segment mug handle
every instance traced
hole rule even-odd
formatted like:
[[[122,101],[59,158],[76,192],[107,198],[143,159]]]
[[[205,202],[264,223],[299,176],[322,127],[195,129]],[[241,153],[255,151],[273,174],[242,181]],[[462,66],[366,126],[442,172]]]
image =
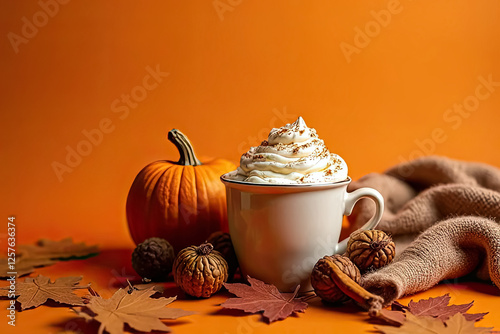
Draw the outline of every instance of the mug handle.
[[[376,210],[374,215],[366,224],[361,227],[362,230],[367,230],[374,229],[378,224],[382,217],[383,212],[384,208],[384,200],[381,194],[377,190],[370,188],[360,188],[352,192],[346,192],[344,202],[345,200],[345,206],[344,215],[349,216],[352,212],[353,208],[357,201],[363,198],[370,198],[375,202],[376,206]],[[335,249],[335,254],[344,253],[346,250],[349,237],[338,243]]]

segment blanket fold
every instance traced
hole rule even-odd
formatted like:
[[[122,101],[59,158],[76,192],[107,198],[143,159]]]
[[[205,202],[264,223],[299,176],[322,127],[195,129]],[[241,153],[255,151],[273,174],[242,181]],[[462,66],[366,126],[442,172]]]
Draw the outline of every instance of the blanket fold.
[[[497,221],[500,217],[500,170],[484,164],[459,161],[441,157],[425,157],[398,165],[381,174],[369,174],[350,185],[349,192],[361,187],[371,187],[377,189],[384,197],[386,209],[378,228],[392,235],[395,241],[397,256],[393,263],[377,271],[363,275],[361,283],[366,289],[383,297],[386,305],[405,295],[429,289],[442,280],[457,278],[473,272],[482,279],[491,280],[500,289],[500,225]],[[362,200],[355,208],[349,219],[355,226],[362,226],[374,213],[374,204],[368,200]]]

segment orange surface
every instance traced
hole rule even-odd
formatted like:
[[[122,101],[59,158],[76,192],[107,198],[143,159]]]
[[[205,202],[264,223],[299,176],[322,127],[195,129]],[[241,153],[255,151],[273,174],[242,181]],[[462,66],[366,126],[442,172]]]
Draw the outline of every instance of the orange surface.
[[[371,333],[375,324],[369,322],[367,313],[351,304],[343,307],[325,307],[318,298],[311,300],[305,312],[281,321],[270,324],[261,321],[261,315],[223,309],[219,305],[232,295],[226,292],[216,294],[209,299],[201,300],[188,298],[171,282],[162,285],[166,287],[165,296],[178,296],[178,300],[169,306],[197,312],[197,314],[173,321],[165,321],[166,325],[172,328],[174,333],[243,334],[272,333],[288,333],[292,334],[307,333],[344,332],[351,333]],[[92,282],[92,286],[102,297],[109,298],[118,288],[126,285],[126,278],[133,280],[137,278],[128,260],[131,254],[132,249],[115,249],[104,251],[97,257],[91,259],[61,263],[51,267],[39,269],[38,273],[55,278],[65,276],[84,276],[82,284]],[[500,293],[496,287],[481,283],[463,283],[441,284],[426,292],[401,299],[402,303],[407,304],[411,299],[416,300],[422,298],[435,297],[449,292],[452,304],[463,304],[475,301],[469,313],[491,312],[477,325],[500,328],[498,304]],[[72,312],[64,307],[55,307],[53,302],[50,306],[41,306],[35,309],[17,313],[17,325],[15,330],[0,322],[0,330],[7,328],[9,333],[57,333],[64,330],[72,330],[78,333],[96,333],[96,327],[87,325],[82,319],[76,318]],[[0,305],[2,307],[7,304],[4,300]]]
[[[124,209],[127,192],[137,172],[149,162],[160,159],[178,159],[174,146],[166,143],[166,132],[175,126],[188,135],[200,156],[221,156],[236,162],[244,149],[262,140],[272,126],[280,126],[300,115],[317,131],[332,151],[346,158],[353,179],[374,171],[380,171],[400,161],[424,154],[438,154],[500,166],[498,147],[500,140],[500,42],[499,1],[449,1],[445,2],[397,1],[344,2],[332,1],[254,1],[232,0],[201,1],[62,1],[56,8],[54,0],[3,1],[0,6],[1,63],[0,99],[1,209],[5,225],[0,227],[1,247],[5,248],[6,217],[17,215],[19,244],[45,237],[56,239],[72,235],[76,240],[100,244],[109,256],[59,265],[39,271],[52,277],[81,274],[99,290],[106,290],[124,265],[133,246],[126,227]],[[259,323],[257,315],[232,317],[217,308],[224,295],[204,301],[180,301],[175,303],[201,313],[173,327],[178,334],[200,329],[231,333],[320,331],[326,327],[361,332],[372,327],[361,320],[366,316],[348,309],[325,309],[314,303],[304,315],[269,326]],[[481,324],[500,328],[497,290],[484,284],[443,285],[414,298],[451,292],[455,304],[475,300],[474,312],[492,311]],[[54,324],[72,316],[65,308],[42,308],[19,314],[17,332],[58,332]],[[84,156],[68,158],[68,151],[79,150]]]

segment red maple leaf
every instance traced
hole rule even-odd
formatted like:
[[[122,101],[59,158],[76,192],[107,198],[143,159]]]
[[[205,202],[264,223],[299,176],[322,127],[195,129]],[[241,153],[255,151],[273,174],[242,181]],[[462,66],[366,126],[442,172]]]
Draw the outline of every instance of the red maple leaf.
[[[438,318],[443,321],[445,321],[457,313],[462,313],[467,321],[477,321],[482,319],[487,313],[468,314],[466,313],[473,305],[473,301],[467,304],[455,305],[448,305],[451,298],[448,293],[439,297],[419,300],[418,302],[410,301],[408,305],[408,309],[413,315],[420,316],[430,316]]]
[[[225,308],[236,309],[247,312],[254,313],[263,311],[263,315],[270,322],[284,319],[296,312],[303,312],[308,306],[308,304],[296,296],[300,286],[298,286],[293,293],[280,293],[274,285],[267,284],[257,279],[252,278],[248,276],[247,279],[250,285],[238,283],[225,283],[224,285],[228,291],[240,298],[228,298],[221,306]]]
[[[394,326],[398,327],[405,324],[409,314],[416,317],[415,319],[423,319],[427,317],[438,319],[443,323],[448,324],[449,319],[455,317],[455,320],[460,319],[473,323],[482,319],[487,313],[478,313],[472,314],[466,313],[473,305],[473,301],[467,304],[455,305],[449,305],[451,297],[447,294],[433,298],[423,299],[416,302],[412,300],[409,302],[408,307],[396,301],[392,303],[391,310],[382,309],[375,312],[372,316],[382,322]],[[456,317],[457,313],[462,317]],[[388,333],[387,329],[383,330]]]

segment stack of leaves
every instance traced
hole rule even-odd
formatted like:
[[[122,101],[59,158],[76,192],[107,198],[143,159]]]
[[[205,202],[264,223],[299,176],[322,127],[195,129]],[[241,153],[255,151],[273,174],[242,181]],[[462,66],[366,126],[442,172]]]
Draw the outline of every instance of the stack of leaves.
[[[173,302],[177,297],[163,298],[150,298],[158,292],[157,286],[153,285],[140,289],[131,285],[128,289],[118,289],[110,299],[101,298],[90,286],[83,286],[77,285],[83,277],[63,277],[53,281],[49,278],[41,275],[35,278],[27,278],[22,282],[17,283],[15,294],[22,310],[38,307],[50,300],[67,305],[80,306],[80,309],[73,309],[78,315],[89,321],[95,321],[100,322],[99,333],[106,331],[112,334],[123,333],[125,324],[139,331],[149,332],[153,330],[162,331],[170,331],[170,328],[160,321],[160,319],[174,319],[193,314],[194,312],[164,307]],[[7,297],[11,291],[9,286],[0,287],[0,296]],[[74,293],[78,289],[87,289],[92,294],[81,297]]]
[[[32,273],[38,267],[48,266],[63,260],[80,259],[87,258],[98,254],[98,249],[96,245],[88,246],[84,243],[74,243],[71,238],[66,238],[60,241],[54,241],[47,239],[42,239],[33,245],[21,245],[17,247],[15,264],[9,263],[7,258],[0,258],[0,278],[4,279],[10,277],[7,272],[17,272],[17,276],[22,276]]]
[[[99,334],[105,330],[111,334],[119,334],[123,333],[125,324],[138,331],[149,332],[154,330],[159,331],[170,331],[170,328],[160,321],[160,319],[176,319],[183,316],[194,314],[193,312],[175,308],[166,308],[165,306],[175,301],[176,297],[166,298],[162,297],[155,299],[150,297],[157,292],[154,285],[142,290],[131,286],[129,289],[118,289],[111,298],[107,299],[102,298],[92,290],[87,304],[79,310],[74,310],[78,315],[84,318],[88,321],[96,321],[100,323]]]
[[[384,333],[390,334],[395,333],[486,333],[491,333],[492,328],[479,327],[475,327],[474,323],[482,319],[488,313],[478,313],[472,314],[467,312],[473,305],[473,301],[467,304],[455,305],[449,305],[451,297],[447,294],[435,298],[423,299],[415,303],[412,299],[407,306],[394,302],[391,306],[391,310],[380,309],[373,316],[379,320],[392,326],[376,326],[376,329]]]
[[[20,305],[22,310],[38,307],[48,301],[49,299],[59,303],[70,305],[84,305],[84,300],[79,296],[74,293],[74,290],[81,289],[87,289],[89,286],[80,286],[77,284],[81,281],[82,277],[65,277],[57,279],[53,282],[47,277],[40,275],[35,278],[27,278],[22,282],[16,283],[15,295],[18,296],[17,301]],[[11,293],[10,286],[5,287],[0,287],[0,296],[6,297]]]
[[[228,298],[221,306],[225,308],[236,309],[247,312],[254,313],[263,311],[263,317],[267,319],[270,323],[274,321],[284,319],[297,312],[304,312],[308,305],[305,301],[296,297],[300,286],[299,284],[293,293],[280,293],[278,289],[273,285],[265,283],[257,279],[252,278],[248,276],[247,279],[250,285],[238,283],[225,283],[224,285],[227,290],[240,298]]]

